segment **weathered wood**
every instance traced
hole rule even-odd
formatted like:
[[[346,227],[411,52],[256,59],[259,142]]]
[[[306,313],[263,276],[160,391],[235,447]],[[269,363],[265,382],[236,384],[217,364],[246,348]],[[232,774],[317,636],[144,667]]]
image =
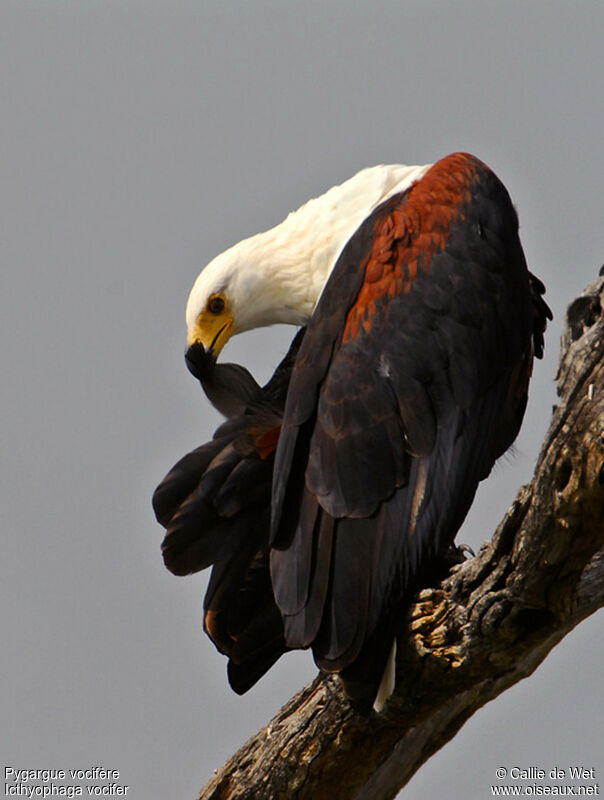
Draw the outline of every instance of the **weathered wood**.
[[[604,281],[602,277],[569,306],[558,372],[559,403],[554,412],[531,483],[522,489],[492,538],[475,557],[455,568],[439,587],[422,591],[411,611],[406,634],[400,637],[397,664],[397,689],[385,712],[365,720],[351,710],[335,678],[318,677],[288,702],[266,727],[247,742],[201,791],[198,800],[237,798],[291,798],[379,800],[393,797],[430,756],[445,744],[478,708],[533,671],[551,650],[572,628],[604,603],[604,306]]]

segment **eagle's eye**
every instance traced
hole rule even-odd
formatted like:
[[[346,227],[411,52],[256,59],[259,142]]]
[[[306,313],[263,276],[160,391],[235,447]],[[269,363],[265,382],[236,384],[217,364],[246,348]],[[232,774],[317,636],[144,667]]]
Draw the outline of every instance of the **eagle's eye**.
[[[218,295],[213,295],[215,296],[210,297],[207,304],[207,310],[212,314],[217,315],[221,314],[224,310],[225,306],[225,302],[222,296]]]

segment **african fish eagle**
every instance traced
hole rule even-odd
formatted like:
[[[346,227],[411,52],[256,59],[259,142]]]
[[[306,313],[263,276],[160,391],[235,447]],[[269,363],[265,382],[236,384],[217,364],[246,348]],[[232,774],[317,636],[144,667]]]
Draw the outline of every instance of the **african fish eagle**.
[[[482,480],[516,438],[523,417],[534,356],[542,357],[544,329],[551,313],[543,299],[544,285],[528,271],[519,238],[517,215],[504,185],[484,163],[469,154],[456,153],[428,166],[382,166],[366,169],[295,211],[276,227],[240,242],[210,262],[196,280],[187,303],[187,364],[217,408],[228,417],[211,440],[177,462],[153,495],[157,518],[167,529],[162,551],[167,568],[179,576],[213,566],[204,604],[204,627],[218,649],[229,657],[228,679],[235,692],[244,693],[289,649],[311,647],[319,669],[339,675],[345,693],[359,711],[380,710],[393,687],[395,643],[414,593],[449,549]],[[244,367],[215,361],[228,339],[237,333],[276,322],[303,326],[271,380],[261,388]]]

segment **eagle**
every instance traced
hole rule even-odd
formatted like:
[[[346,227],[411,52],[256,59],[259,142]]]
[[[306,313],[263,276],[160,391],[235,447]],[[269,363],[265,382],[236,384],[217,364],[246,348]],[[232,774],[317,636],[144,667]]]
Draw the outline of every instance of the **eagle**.
[[[287,650],[311,648],[318,668],[337,675],[353,707],[365,715],[383,708],[394,688],[396,643],[414,595],[446,560],[480,483],[517,437],[525,410],[534,357],[542,358],[547,320],[552,318],[542,282],[528,271],[519,236],[517,214],[505,186],[483,162],[468,153],[455,153],[427,166],[382,165],[364,170],[289,214],[280,225],[244,240],[214,258],[196,279],[186,306],[187,364],[214,406],[226,417],[212,439],[179,460],[155,491],[153,503],[157,519],[166,529],[162,550],[167,569],[180,576],[212,567],[204,603],[204,629],[228,661],[228,682],[238,694],[247,691]],[[216,361],[226,343],[235,334],[279,322],[299,326],[289,351],[267,384],[261,387],[243,366]]]

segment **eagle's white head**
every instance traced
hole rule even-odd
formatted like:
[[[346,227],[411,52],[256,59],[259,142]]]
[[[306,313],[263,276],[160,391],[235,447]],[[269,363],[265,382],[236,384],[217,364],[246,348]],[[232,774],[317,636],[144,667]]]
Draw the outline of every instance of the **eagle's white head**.
[[[186,308],[187,342],[189,346],[199,342],[217,356],[230,337],[238,333],[258,327],[279,323],[305,324],[311,316],[325,284],[342,249],[356,230],[377,205],[391,196],[406,189],[426,172],[430,165],[418,166],[389,165],[373,167],[363,170],[344,183],[334,187],[321,196],[309,201],[274,228],[244,240],[214,258],[201,272],[191,291]]]

